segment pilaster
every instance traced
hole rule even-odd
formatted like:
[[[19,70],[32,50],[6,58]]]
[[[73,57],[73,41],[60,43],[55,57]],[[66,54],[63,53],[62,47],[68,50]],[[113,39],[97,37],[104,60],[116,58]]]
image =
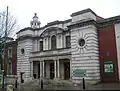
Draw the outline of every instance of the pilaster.
[[[44,74],[45,73],[44,69],[45,71],[44,67],[45,69],[44,64],[44,59],[42,62],[43,68],[42,66],[43,70],[43,75],[42,76],[44,79]]]
[[[31,73],[30,75],[33,79],[33,61],[31,61],[30,63],[30,67]]]
[[[60,69],[59,62],[59,58],[57,61],[57,77],[60,78]]]
[[[55,73],[54,76],[55,80],[57,76],[56,68],[57,70],[56,61],[55,59],[54,61],[54,69]]]

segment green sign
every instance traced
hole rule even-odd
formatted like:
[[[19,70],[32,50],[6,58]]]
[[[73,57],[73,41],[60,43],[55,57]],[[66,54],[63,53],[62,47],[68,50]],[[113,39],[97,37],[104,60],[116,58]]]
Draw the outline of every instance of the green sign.
[[[2,87],[3,77],[3,72],[4,71],[0,70],[0,89]]]
[[[84,69],[77,69],[73,70],[73,76],[78,77],[82,77],[86,75],[86,70]]]
[[[104,72],[107,73],[113,73],[114,71],[113,62],[111,61],[105,61],[104,64]]]

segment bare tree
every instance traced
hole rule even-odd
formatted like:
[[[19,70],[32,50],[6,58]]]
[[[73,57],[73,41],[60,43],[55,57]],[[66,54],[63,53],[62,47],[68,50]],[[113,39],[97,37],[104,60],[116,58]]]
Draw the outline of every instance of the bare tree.
[[[16,33],[16,32],[18,29],[17,21],[15,17],[11,15],[10,11],[8,14],[7,30],[7,37],[14,37]],[[4,11],[0,13],[0,37],[4,37],[5,36],[6,24],[6,17],[7,19],[6,14],[8,12]]]

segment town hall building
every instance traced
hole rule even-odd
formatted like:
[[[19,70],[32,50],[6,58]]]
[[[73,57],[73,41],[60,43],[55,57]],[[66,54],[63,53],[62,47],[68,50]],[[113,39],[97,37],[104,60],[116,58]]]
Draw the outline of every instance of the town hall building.
[[[41,22],[40,22],[36,13],[32,19],[33,19],[30,23],[31,26],[20,30],[17,34],[17,74],[19,81],[22,79],[22,83],[32,79],[56,79],[71,80],[75,83],[79,83],[82,82],[82,78],[84,77],[86,81],[86,82],[95,83],[102,81],[103,82],[108,82],[112,81],[117,82],[120,80],[120,67],[119,69],[120,61],[120,47],[119,49],[120,43],[119,33],[120,25],[120,16],[113,17],[105,19],[101,17],[100,17],[96,14],[90,9],[87,9],[77,12],[71,14],[71,19],[66,20],[62,21],[53,21],[42,27],[40,27]]]

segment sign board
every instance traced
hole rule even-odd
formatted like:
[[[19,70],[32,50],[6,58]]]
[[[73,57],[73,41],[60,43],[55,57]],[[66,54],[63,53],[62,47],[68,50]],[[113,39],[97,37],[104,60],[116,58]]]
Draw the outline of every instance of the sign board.
[[[113,76],[114,72],[114,66],[113,61],[105,61],[104,64],[104,72],[106,75]]]
[[[104,72],[107,73],[113,73],[114,72],[113,67],[113,62],[111,61],[107,61],[105,62],[104,63]]]
[[[86,76],[86,70],[84,69],[77,69],[73,70],[73,76],[78,77],[82,77]]]
[[[0,70],[0,89],[2,87],[3,79],[3,72],[4,71]]]

